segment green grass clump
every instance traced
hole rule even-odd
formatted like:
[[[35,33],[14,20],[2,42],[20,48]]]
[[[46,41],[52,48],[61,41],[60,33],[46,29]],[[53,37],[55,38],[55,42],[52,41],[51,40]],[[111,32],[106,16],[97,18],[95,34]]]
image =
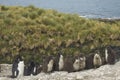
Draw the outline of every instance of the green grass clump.
[[[60,50],[64,55],[68,54],[72,54],[73,55],[77,53],[83,53],[88,54],[93,50],[97,48],[106,47],[104,46],[111,45],[120,46],[120,22],[119,20],[109,21],[104,21],[92,19],[88,19],[79,17],[79,15],[75,14],[68,14],[62,13],[52,10],[46,10],[35,7],[31,5],[27,7],[15,6],[0,6],[0,59],[1,63],[8,62],[6,63],[11,63],[13,60],[15,55],[20,54],[24,56],[26,61],[27,61],[32,57],[37,61],[35,62],[39,62],[43,59],[40,58],[44,55],[51,55],[49,54],[56,55]]]

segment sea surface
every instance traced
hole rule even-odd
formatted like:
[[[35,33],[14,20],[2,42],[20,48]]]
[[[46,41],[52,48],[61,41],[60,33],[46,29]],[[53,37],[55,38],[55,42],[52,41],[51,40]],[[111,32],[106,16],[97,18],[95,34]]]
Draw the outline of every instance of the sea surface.
[[[89,18],[120,18],[120,0],[0,0],[0,5],[17,6],[24,6],[33,5],[40,8],[48,9],[52,9],[57,10],[57,11],[66,13],[79,14],[81,16]]]

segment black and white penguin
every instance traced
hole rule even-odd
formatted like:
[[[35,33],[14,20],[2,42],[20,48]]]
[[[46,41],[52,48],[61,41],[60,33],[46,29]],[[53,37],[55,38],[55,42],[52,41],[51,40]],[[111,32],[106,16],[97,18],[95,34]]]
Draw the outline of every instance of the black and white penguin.
[[[116,58],[116,54],[115,53],[110,46],[106,48],[105,51],[105,57],[106,63],[111,64],[115,64],[116,59],[115,61]]]
[[[102,61],[101,56],[97,53],[95,54],[94,55],[93,61],[94,67],[95,68],[97,68],[101,66],[102,65]]]
[[[54,62],[55,60],[54,67],[55,71],[62,71],[64,67],[64,56],[60,53],[58,53],[57,57],[56,55]]]
[[[28,63],[29,64],[25,66],[24,73],[25,76],[31,76],[29,75],[33,76],[31,75],[36,75],[40,73],[42,69],[42,65],[37,64],[33,61],[31,61]]]
[[[36,71],[36,66],[34,61],[30,61],[27,66],[26,68],[27,70],[26,74],[27,76],[30,75],[35,75]]]
[[[46,56],[44,60],[43,59],[42,71],[46,73],[50,73],[50,72],[54,71],[54,57],[52,56]]]
[[[12,68],[12,78],[20,77],[24,75],[24,62],[21,56],[19,55],[17,55],[13,63]]]

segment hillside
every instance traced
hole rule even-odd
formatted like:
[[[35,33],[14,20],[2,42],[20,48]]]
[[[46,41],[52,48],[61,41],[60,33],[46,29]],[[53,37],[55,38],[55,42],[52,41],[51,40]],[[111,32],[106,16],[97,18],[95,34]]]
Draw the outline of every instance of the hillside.
[[[41,56],[44,55],[50,55],[50,54],[54,55],[58,53],[59,52],[61,52],[66,55],[67,54],[74,54],[79,53],[90,54],[88,53],[95,49],[104,47],[108,45],[119,46],[120,46],[120,21],[118,20],[110,22],[111,21],[105,21],[90,19],[79,17],[79,15],[75,14],[68,14],[62,13],[52,10],[46,10],[34,7],[34,6],[23,7],[19,6],[0,6],[0,59],[1,63],[11,63],[15,55],[19,54],[23,55],[26,61],[32,57],[38,62],[41,61]]]

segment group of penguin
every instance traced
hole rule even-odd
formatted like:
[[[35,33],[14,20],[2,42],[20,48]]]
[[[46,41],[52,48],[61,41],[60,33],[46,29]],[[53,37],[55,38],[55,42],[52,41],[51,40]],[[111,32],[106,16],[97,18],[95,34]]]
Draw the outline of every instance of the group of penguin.
[[[110,64],[115,64],[117,60],[118,61],[120,57],[119,53],[117,53],[115,49],[112,49],[112,47],[109,47],[105,48],[105,49],[103,54],[105,54],[101,56],[101,53],[92,53],[86,56],[84,55],[79,55],[81,54],[73,56],[67,55],[68,56],[63,56],[63,54],[59,53],[55,56],[49,55],[51,56],[45,56],[43,59],[43,61],[41,65],[37,64],[35,64],[35,62],[31,60],[32,61],[29,61],[28,65],[25,65],[24,62],[23,58],[19,55],[18,54],[14,61],[12,67],[12,78],[20,77],[21,76],[25,76],[36,75],[40,73],[40,72],[49,73],[53,72],[54,71],[61,71],[74,72],[83,70],[88,69],[97,68],[101,66],[101,65]]]

